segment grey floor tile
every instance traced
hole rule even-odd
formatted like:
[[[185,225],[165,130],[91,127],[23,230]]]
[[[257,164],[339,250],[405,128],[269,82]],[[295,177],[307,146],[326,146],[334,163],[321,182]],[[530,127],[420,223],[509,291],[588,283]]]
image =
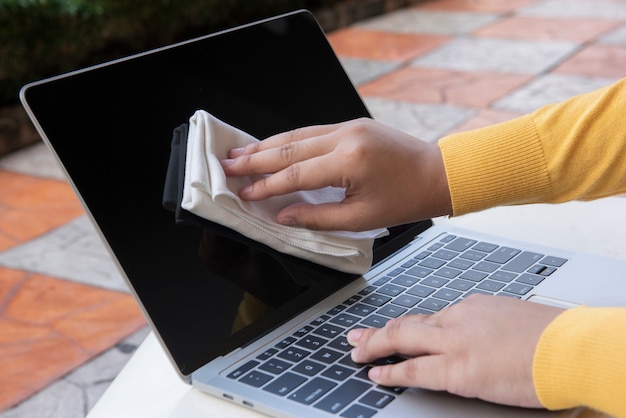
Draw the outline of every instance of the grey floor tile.
[[[538,74],[550,68],[568,56],[577,48],[577,44],[569,42],[551,41],[531,41],[488,39],[467,39],[457,39],[413,61],[412,65],[424,67],[448,69],[466,71],[490,71],[523,74]]]
[[[0,168],[3,169],[29,175],[65,180],[66,178],[59,164],[49,149],[43,142],[35,144],[19,150],[0,158]]]
[[[494,103],[493,107],[499,109],[518,111],[526,113],[531,112],[547,104],[560,102],[573,96],[591,91],[613,83],[617,80],[614,79],[596,78],[555,74],[551,74],[537,79],[507,96]]]
[[[626,46],[626,25],[623,25],[605,36],[601,39],[601,43],[605,43],[610,44]]]
[[[146,327],[127,338],[117,345],[99,356],[43,389],[15,407],[0,413],[0,418],[59,418],[83,418],[93,407],[145,338],[150,330]]]
[[[449,131],[475,114],[476,110],[447,105],[440,105],[418,104],[373,98],[365,98],[366,103],[374,118],[379,121],[428,142],[435,142]]]
[[[346,72],[354,85],[360,85],[380,77],[398,68],[400,65],[399,63],[379,61],[367,60],[341,57],[340,60]]]
[[[393,32],[423,34],[454,35],[460,35],[470,33],[498,19],[498,15],[483,13],[451,12],[430,11],[420,10],[402,10],[367,20],[353,26],[361,29],[378,30]]]
[[[546,0],[524,8],[517,12],[521,15],[543,17],[591,18],[623,19],[626,18],[626,2],[618,0],[600,0],[582,1],[560,0]]]
[[[77,219],[31,241],[0,253],[0,266],[40,273],[77,282],[113,290],[128,291],[126,284],[92,225],[85,215]]]

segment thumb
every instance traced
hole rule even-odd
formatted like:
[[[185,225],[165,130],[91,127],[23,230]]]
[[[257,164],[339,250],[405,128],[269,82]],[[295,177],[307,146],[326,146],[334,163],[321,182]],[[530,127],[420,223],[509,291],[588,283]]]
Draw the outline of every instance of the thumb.
[[[354,219],[354,213],[348,205],[339,202],[337,203],[311,204],[307,203],[299,203],[288,206],[279,212],[276,218],[277,222],[281,225],[302,227],[313,230],[346,230],[355,231],[357,224]]]

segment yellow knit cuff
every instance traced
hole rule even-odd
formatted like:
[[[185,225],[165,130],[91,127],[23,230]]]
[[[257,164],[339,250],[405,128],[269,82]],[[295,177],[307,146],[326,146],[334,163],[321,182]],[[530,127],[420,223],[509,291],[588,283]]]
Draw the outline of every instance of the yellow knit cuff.
[[[536,131],[532,115],[528,115],[496,125],[467,132],[450,135],[441,139],[439,144],[443,157],[455,216],[496,206],[538,202],[551,193],[550,182],[544,158],[544,152]]]
[[[599,308],[579,307],[560,314],[544,331],[538,343],[533,364],[533,378],[538,397],[544,406],[550,409],[561,409],[584,405],[597,409],[615,416],[626,416],[626,308]]]

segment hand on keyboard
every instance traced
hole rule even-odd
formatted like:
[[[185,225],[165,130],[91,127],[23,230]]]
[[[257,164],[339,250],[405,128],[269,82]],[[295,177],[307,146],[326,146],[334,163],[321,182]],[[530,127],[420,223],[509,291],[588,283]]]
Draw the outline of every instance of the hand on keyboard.
[[[542,331],[563,310],[561,309],[505,297],[474,295],[433,315],[409,315],[391,320],[383,328],[357,329],[348,332],[348,340],[354,347],[351,359],[357,363],[368,363],[380,358],[396,354],[408,357],[406,361],[397,364],[374,367],[369,372],[370,379],[384,386],[404,386],[446,391],[465,397],[472,397],[503,404],[528,407],[541,407],[532,381],[532,366],[535,349]]]

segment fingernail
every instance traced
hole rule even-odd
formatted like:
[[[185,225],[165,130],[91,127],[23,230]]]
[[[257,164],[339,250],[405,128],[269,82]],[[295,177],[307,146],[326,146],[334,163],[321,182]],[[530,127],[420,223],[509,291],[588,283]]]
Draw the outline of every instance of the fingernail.
[[[244,152],[244,148],[240,147],[242,148],[234,148],[229,151],[229,157],[231,158],[235,158],[243,154]]]
[[[236,160],[232,159],[224,159],[220,161],[222,167],[227,167],[231,166],[234,162]]]
[[[278,223],[285,226],[297,226],[296,220],[294,218],[288,217],[282,217],[277,219],[277,223]]]
[[[348,342],[352,345],[354,345],[359,342],[360,339],[362,335],[363,331],[362,329],[353,329],[348,332],[347,337]]]
[[[368,373],[368,377],[373,381],[377,381],[380,376],[381,372],[379,367],[374,367],[370,369]]]

